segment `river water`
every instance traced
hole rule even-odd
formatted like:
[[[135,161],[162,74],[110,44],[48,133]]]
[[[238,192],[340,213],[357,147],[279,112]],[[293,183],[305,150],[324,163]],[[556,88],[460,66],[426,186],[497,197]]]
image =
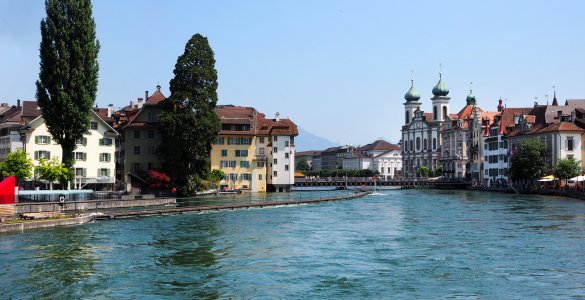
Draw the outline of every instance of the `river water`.
[[[499,298],[510,299],[533,298],[585,298],[585,201],[551,197],[497,194],[465,191],[387,190],[381,195],[352,200],[320,204],[101,221],[83,225],[0,235],[0,298],[54,298],[58,299],[97,298],[167,299],[222,298],[306,299],[423,298]]]

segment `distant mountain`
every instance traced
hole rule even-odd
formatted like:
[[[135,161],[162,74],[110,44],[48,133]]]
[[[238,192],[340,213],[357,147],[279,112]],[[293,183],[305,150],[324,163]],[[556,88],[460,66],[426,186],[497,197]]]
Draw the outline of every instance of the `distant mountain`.
[[[324,138],[315,135],[307,131],[299,126],[299,135],[295,139],[295,145],[296,151],[321,150],[331,147],[336,146],[336,144]]]

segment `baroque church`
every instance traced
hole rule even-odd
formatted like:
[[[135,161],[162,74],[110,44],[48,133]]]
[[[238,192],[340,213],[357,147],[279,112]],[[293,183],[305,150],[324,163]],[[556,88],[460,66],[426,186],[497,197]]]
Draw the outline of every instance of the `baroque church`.
[[[441,164],[439,163],[441,150],[441,131],[445,124],[450,122],[449,109],[449,105],[450,97],[448,97],[449,90],[443,82],[441,72],[440,77],[438,82],[432,90],[433,96],[430,100],[432,101],[432,113],[425,113],[421,108],[420,95],[414,87],[412,79],[411,86],[405,95],[405,123],[402,127],[402,142],[403,172],[405,177],[416,177],[417,172],[420,167],[425,166],[431,170],[436,170]]]

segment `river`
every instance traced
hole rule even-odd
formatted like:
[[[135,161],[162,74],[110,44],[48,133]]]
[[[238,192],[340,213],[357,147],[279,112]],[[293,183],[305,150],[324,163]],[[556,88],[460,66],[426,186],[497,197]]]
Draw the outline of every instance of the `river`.
[[[380,195],[351,200],[319,204],[100,221],[82,225],[0,235],[0,298],[44,298],[67,299],[89,298],[182,299],[205,298],[323,299],[406,298],[410,299],[451,298],[500,298],[509,299],[532,298],[585,298],[585,201],[554,197],[500,194],[468,191],[403,190],[382,190]]]

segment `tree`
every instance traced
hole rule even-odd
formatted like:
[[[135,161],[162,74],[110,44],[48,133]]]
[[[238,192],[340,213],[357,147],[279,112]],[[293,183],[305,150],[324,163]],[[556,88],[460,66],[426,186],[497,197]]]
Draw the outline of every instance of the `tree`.
[[[428,167],[424,166],[422,166],[418,169],[417,174],[417,176],[424,177],[428,177],[431,171]]]
[[[157,150],[158,155],[166,164],[171,179],[181,193],[193,194],[192,188],[203,186],[199,183],[202,178],[206,178],[209,170],[209,159],[212,143],[217,136],[221,128],[220,120],[214,110],[217,102],[217,73],[215,69],[214,53],[210,47],[207,39],[199,34],[195,34],[186,44],[184,54],[178,57],[174,72],[175,76],[170,82],[171,95],[165,102],[165,110],[160,114],[159,121],[163,140]]]
[[[296,169],[300,171],[310,171],[310,167],[306,159],[304,158],[297,163]]]
[[[582,173],[582,169],[581,164],[579,161],[572,159],[562,159],[558,161],[558,162],[553,171],[554,176],[560,179],[565,179],[565,181],[569,179],[577,176]]]
[[[547,145],[538,138],[533,138],[522,141],[513,152],[511,159],[510,175],[513,180],[520,180],[524,179],[531,180],[545,176],[549,171],[545,161],[547,149]]]
[[[213,188],[217,188],[217,187],[222,179],[226,177],[226,173],[221,170],[217,169],[213,169],[208,175],[208,180],[213,184]]]
[[[22,148],[18,148],[16,152],[9,153],[7,157],[4,161],[0,162],[0,170],[1,174],[5,177],[10,176],[15,176],[18,181],[25,180],[32,177],[33,162],[28,156],[28,155]]]
[[[62,161],[71,172],[74,162],[73,152],[76,147],[76,140],[82,138],[88,129],[92,106],[96,96],[98,80],[98,61],[99,43],[96,38],[95,23],[92,14],[92,6],[90,0],[45,0],[47,17],[41,21],[40,66],[39,79],[36,83],[36,98],[49,132],[62,149]]]
[[[170,178],[167,174],[152,169],[148,171],[148,177],[147,175],[149,189],[154,190],[166,190],[170,188]]]
[[[70,180],[72,174],[69,169],[65,165],[64,163],[60,163],[55,156],[52,160],[48,160],[44,158],[39,159],[39,164],[36,168],[36,172],[41,179],[47,180],[50,184],[50,189],[53,190],[53,182],[58,181],[64,183]]]

